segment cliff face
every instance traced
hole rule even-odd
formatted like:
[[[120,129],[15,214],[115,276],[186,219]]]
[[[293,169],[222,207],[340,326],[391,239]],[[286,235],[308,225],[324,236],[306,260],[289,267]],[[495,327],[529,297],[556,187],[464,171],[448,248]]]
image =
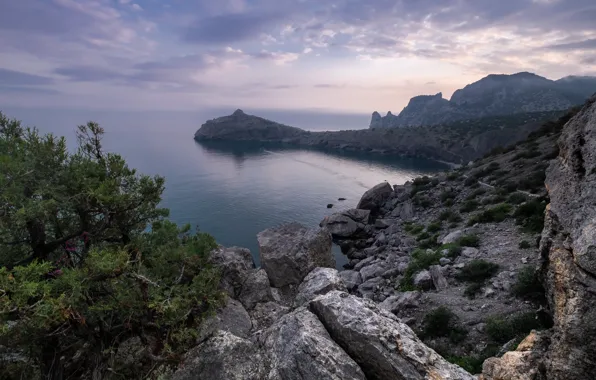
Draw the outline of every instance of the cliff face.
[[[443,99],[441,93],[433,96],[418,96],[411,99],[407,107],[397,116],[389,114],[383,118],[375,111],[369,128],[392,128],[408,126],[433,125],[448,123],[456,121],[498,115],[507,115],[528,112],[539,112],[555,110],[562,110],[581,103],[596,91],[596,77],[568,77],[555,81],[530,73],[523,72],[511,75],[490,75],[461,89],[455,91],[450,100]]]

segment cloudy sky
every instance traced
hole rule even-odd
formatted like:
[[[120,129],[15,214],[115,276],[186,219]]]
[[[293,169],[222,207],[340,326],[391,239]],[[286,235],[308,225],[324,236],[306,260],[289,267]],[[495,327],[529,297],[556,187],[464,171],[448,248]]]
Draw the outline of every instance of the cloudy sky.
[[[318,109],[337,112],[399,111],[413,95],[441,92],[448,98],[454,90],[491,73],[534,72],[553,79],[572,74],[585,75],[596,74],[596,0],[234,0],[0,0],[0,106],[63,107],[86,109],[154,110],[187,110],[212,107],[286,109]]]

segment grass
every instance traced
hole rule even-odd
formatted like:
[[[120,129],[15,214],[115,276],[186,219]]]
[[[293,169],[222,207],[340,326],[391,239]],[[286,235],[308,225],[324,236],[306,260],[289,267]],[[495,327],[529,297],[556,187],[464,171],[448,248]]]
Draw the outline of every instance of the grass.
[[[405,224],[404,229],[407,232],[413,235],[417,235],[420,233],[424,230],[424,226],[417,224],[407,223],[409,224]]]
[[[456,275],[456,278],[461,281],[472,282],[483,282],[488,279],[494,276],[497,272],[499,268],[498,264],[493,263],[480,259],[471,261],[462,268],[461,272]]]
[[[521,299],[542,303],[545,301],[545,290],[537,272],[533,267],[527,266],[522,268],[518,274],[516,282],[513,285],[511,290],[512,294]]]
[[[538,233],[542,231],[544,227],[544,211],[546,207],[546,202],[538,200],[533,200],[521,205],[516,209],[514,216],[518,225],[522,226],[523,230],[530,233]]]
[[[505,203],[503,203],[498,205],[483,211],[483,212],[474,216],[469,220],[468,224],[469,226],[473,225],[477,223],[496,223],[501,222],[508,218],[512,210],[512,206]]]
[[[535,312],[528,312],[524,313],[520,313],[512,316],[498,316],[489,318],[486,322],[486,333],[495,343],[503,344],[515,338],[523,338],[534,329],[542,329],[546,327],[537,317]]]
[[[442,228],[442,226],[440,222],[435,222],[430,224],[429,224],[426,229],[430,232],[433,233],[440,231]]]
[[[471,235],[465,235],[456,240],[456,244],[460,246],[469,247],[479,247],[480,240],[478,236],[473,234],[469,234]]]
[[[467,331],[457,325],[457,316],[452,311],[442,305],[441,307],[433,310],[426,314],[423,320],[421,332],[420,334],[423,339],[431,338],[448,337],[451,342],[456,344],[462,342],[467,335]]]
[[[454,243],[449,243],[451,244],[445,244],[439,247],[438,251],[443,253],[444,249],[448,251],[446,256],[452,259],[459,257],[462,251],[462,247],[458,244]]]
[[[528,249],[532,247],[532,245],[526,240],[524,240],[520,242],[518,246],[519,246],[520,249]]]
[[[476,210],[478,208],[479,204],[477,201],[473,200],[467,200],[460,208],[460,212],[465,213],[471,212]]]

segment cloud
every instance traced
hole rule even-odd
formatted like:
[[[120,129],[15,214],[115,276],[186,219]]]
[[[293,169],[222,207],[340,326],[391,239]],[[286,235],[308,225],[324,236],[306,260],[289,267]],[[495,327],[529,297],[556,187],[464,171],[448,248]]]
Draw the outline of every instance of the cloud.
[[[0,85],[17,86],[28,86],[49,85],[54,83],[53,79],[48,77],[37,75],[11,70],[0,68]]]
[[[596,38],[588,39],[575,42],[566,43],[550,45],[546,46],[545,49],[552,50],[559,50],[563,51],[580,50],[584,51],[591,50],[596,50]]]

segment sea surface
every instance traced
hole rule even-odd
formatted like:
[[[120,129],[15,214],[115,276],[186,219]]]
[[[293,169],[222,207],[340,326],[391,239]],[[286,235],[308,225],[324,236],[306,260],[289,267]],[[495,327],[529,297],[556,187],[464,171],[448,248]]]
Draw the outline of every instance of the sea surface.
[[[421,174],[428,174],[447,169],[444,164],[426,160],[378,156],[354,153],[329,152],[305,149],[291,149],[277,145],[253,143],[221,142],[199,143],[193,139],[194,132],[208,116],[189,114],[177,119],[173,115],[159,117],[148,113],[134,117],[119,118],[111,113],[89,113],[87,118],[83,118],[83,113],[48,111],[44,113],[17,110],[7,115],[22,119],[26,125],[36,125],[41,131],[66,136],[71,147],[75,144],[75,126],[91,119],[99,122],[106,130],[104,145],[107,150],[123,154],[130,166],[146,174],[158,174],[166,178],[166,189],[163,195],[163,206],[170,209],[170,218],[180,224],[189,223],[203,231],[214,235],[219,243],[228,246],[242,246],[250,249],[258,265],[259,261],[256,234],[262,230],[288,222],[294,221],[315,228],[325,216],[336,211],[355,207],[364,192],[380,182],[387,181],[393,184],[401,184]],[[334,247],[338,268],[347,261],[338,248]],[[316,129],[340,129],[335,126],[326,127],[323,123]],[[284,119],[287,124],[303,126]],[[332,209],[327,208],[327,204],[334,204]]]

